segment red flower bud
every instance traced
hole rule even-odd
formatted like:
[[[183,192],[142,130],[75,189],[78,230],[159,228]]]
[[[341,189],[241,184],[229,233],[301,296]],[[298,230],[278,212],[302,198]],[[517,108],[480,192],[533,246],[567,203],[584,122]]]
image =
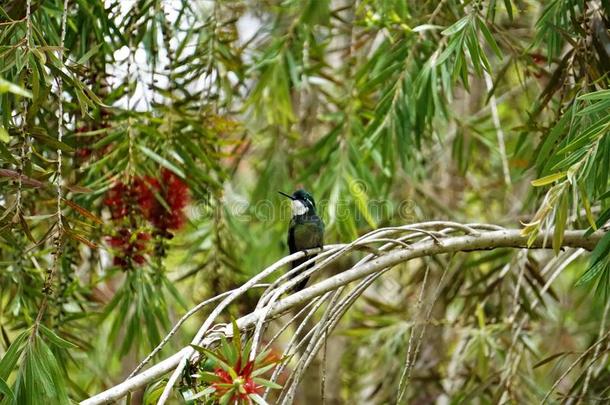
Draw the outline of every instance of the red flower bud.
[[[140,265],[144,264],[147,261],[144,255],[148,249],[147,242],[151,239],[150,234],[143,232],[139,232],[134,237],[131,231],[125,228],[120,228],[115,235],[107,238],[107,242],[116,252],[113,262],[114,265],[125,269],[130,267],[130,263]]]

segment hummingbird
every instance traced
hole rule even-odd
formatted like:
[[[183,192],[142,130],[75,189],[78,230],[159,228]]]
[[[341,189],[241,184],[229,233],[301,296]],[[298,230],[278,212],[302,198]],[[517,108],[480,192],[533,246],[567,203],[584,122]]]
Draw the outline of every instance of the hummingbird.
[[[279,191],[280,194],[292,200],[291,205],[292,216],[289,227],[287,240],[289,248],[290,254],[304,250],[323,247],[324,228],[324,224],[320,217],[316,214],[316,209],[315,202],[311,194],[301,188],[290,195]],[[293,269],[315,256],[315,254],[293,261],[292,264]],[[304,289],[310,277],[307,277],[294,287],[295,292]],[[312,267],[315,263],[312,263],[303,271]]]

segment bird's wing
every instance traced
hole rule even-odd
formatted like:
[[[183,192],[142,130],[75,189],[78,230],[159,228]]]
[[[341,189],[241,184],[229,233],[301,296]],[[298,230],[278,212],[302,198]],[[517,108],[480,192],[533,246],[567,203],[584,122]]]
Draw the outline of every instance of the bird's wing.
[[[297,250],[296,246],[295,241],[294,231],[295,227],[291,225],[289,228],[288,237],[287,239],[289,250],[291,254],[296,252]]]
[[[320,237],[319,246],[321,247],[325,246],[324,245],[325,225],[323,221],[318,217],[319,222],[321,226],[321,233]]]

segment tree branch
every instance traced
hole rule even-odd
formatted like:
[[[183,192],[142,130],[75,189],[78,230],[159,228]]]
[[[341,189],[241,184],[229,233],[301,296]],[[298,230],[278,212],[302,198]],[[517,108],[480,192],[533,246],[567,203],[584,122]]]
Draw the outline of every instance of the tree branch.
[[[468,229],[477,227],[476,232],[469,232],[465,235],[449,235],[432,238],[424,234],[423,238],[407,247],[400,245],[394,250],[383,252],[367,261],[361,261],[348,270],[323,280],[309,287],[275,302],[271,301],[270,307],[264,306],[237,320],[240,329],[254,327],[261,317],[280,315],[292,308],[308,302],[317,297],[370,275],[375,274],[412,259],[444,253],[464,252],[505,248],[527,248],[527,237],[522,235],[520,229],[498,230],[491,226],[482,224],[478,226],[469,224]],[[115,401],[129,393],[141,388],[178,367],[179,363],[192,354],[191,347],[185,347],[175,354],[161,361],[147,370],[101,393],[81,402],[81,405],[103,404]],[[601,230],[586,237],[583,230],[564,232],[563,247],[571,247],[592,250],[604,234]],[[246,285],[262,280],[261,274],[270,274],[281,266],[304,256],[303,252],[299,252],[282,259],[259,274]],[[437,223],[451,229],[451,232],[460,231],[460,224],[434,222],[415,225],[419,228],[438,228]],[[545,239],[548,235],[541,232],[529,248],[552,248],[545,245]],[[414,226],[409,227],[395,228],[387,231],[379,230],[373,232],[370,238],[378,238],[381,234],[385,235],[395,230],[412,231]],[[229,337],[232,333],[231,324],[220,330]],[[207,337],[202,340],[202,345],[210,344],[218,338]],[[363,243],[367,242],[366,236],[358,239]],[[325,249],[337,251],[337,245]],[[219,313],[218,308],[213,313]]]

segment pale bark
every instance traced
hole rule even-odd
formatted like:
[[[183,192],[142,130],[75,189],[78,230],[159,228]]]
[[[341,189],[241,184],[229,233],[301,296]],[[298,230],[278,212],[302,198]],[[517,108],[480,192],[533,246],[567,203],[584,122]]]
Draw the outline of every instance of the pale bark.
[[[398,264],[415,258],[453,252],[486,250],[498,248],[527,248],[527,237],[522,235],[520,229],[479,231],[467,235],[426,238],[407,247],[401,247],[379,256],[319,282],[307,288],[271,304],[271,308],[261,308],[241,318],[237,322],[241,330],[254,326],[261,316],[270,317],[284,313],[294,307],[308,302],[316,297],[369,275],[388,269]],[[185,347],[175,354],[161,361],[147,370],[109,389],[82,402],[83,405],[105,404],[116,400],[148,384],[156,379],[173,370],[192,353],[191,347]],[[563,246],[592,250],[604,234],[601,230],[585,237],[585,231],[565,231]],[[270,274],[270,269],[276,269],[292,260],[302,257],[303,253],[299,252],[281,260],[261,273],[246,285],[253,284],[261,279],[261,274]],[[530,248],[550,248],[549,243],[545,243],[545,237],[550,240],[549,236],[541,233],[533,242]],[[231,325],[220,331],[231,336]],[[201,345],[211,344],[214,339],[205,338]],[[336,249],[336,245],[327,249]],[[220,312],[218,308],[213,312]]]

